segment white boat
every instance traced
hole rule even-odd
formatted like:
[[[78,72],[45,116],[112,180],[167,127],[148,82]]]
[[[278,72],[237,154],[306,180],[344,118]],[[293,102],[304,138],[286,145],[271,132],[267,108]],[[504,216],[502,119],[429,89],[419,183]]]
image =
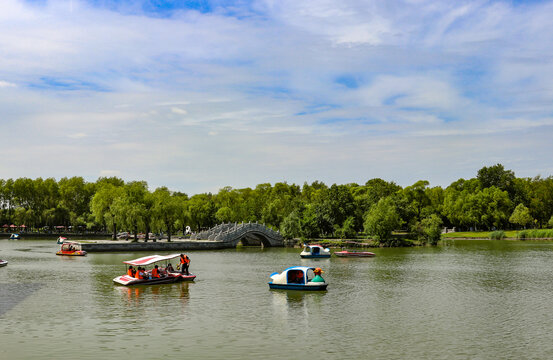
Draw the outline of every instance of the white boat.
[[[197,275],[189,274],[184,274],[171,270],[167,270],[167,266],[164,268],[159,268],[160,272],[163,276],[158,278],[152,277],[151,274],[151,269],[146,272],[147,278],[141,279],[131,276],[128,274],[116,277],[112,280],[116,283],[127,286],[132,285],[149,285],[171,283],[185,281],[191,281],[195,279]],[[151,265],[158,262],[167,262],[172,259],[178,258],[180,257],[180,253],[179,254],[163,255],[165,256],[157,255],[152,255],[136,259],[122,262],[125,264],[133,266],[144,266]]]
[[[57,243],[58,244],[62,244],[67,241],[68,241],[68,239],[64,237],[60,236],[59,238],[58,236]]]
[[[309,291],[320,290],[326,290],[328,285],[325,281],[321,282],[315,282],[311,281],[316,277],[314,272],[316,268],[312,267],[299,266],[295,266],[286,269],[280,274],[276,272],[269,277],[273,280],[269,284],[270,289],[297,290]]]
[[[9,262],[5,260],[1,260],[0,258],[0,267],[3,267],[7,265],[8,263]]]
[[[20,239],[20,234],[14,233],[11,234],[9,239],[12,240],[16,240]]]
[[[303,258],[329,258],[331,257],[331,253],[329,248],[325,248],[320,245],[309,245],[305,244],[303,250],[299,255]]]

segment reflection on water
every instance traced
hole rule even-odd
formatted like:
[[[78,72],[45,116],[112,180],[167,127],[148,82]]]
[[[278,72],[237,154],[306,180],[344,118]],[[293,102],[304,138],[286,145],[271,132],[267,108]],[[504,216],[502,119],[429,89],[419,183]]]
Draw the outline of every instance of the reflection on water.
[[[450,241],[438,248],[375,249],[375,258],[300,259],[298,249],[242,248],[238,250],[191,251],[192,271],[198,275],[196,282],[128,287],[115,285],[112,280],[126,271],[123,261],[144,256],[144,253],[92,253],[85,257],[63,257],[54,255],[58,247],[54,241],[20,241],[16,242],[0,241],[0,253],[10,264],[0,270],[0,340],[0,359],[52,358],[75,359],[74,343],[78,345],[80,359],[115,358],[181,358],[185,349],[187,358],[224,359],[337,359],[386,359],[549,358],[553,351],[553,344],[543,339],[553,326],[553,268],[551,264],[553,243],[494,241]],[[269,275],[295,265],[319,266],[325,270],[324,278],[329,284],[327,292],[309,292],[268,289]],[[53,333],[56,339],[71,338],[73,345],[53,340]]]

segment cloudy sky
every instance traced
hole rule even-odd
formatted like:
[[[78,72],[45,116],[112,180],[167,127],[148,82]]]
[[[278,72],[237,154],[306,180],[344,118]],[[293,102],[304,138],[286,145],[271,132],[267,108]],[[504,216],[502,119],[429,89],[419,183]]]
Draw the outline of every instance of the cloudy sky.
[[[424,178],[433,186],[446,186],[457,179],[474,177],[479,168],[500,163],[520,177],[553,175],[553,1],[289,0],[58,0],[0,0],[0,132],[4,137],[0,153],[0,178],[82,176],[90,182],[103,175],[148,182],[152,189],[162,186],[192,194],[217,190],[225,185],[238,188],[282,181],[300,184],[319,180],[328,184],[363,183],[376,176],[406,186]]]

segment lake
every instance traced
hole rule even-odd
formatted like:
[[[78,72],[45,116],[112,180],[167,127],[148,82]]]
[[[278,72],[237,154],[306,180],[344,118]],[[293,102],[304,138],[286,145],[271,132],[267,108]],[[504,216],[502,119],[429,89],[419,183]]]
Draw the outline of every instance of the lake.
[[[63,257],[54,255],[57,248],[55,240],[0,240],[0,257],[10,263],[0,271],[0,359],[260,359],[544,359],[553,357],[553,342],[548,338],[553,326],[553,243],[479,240],[450,240],[437,247],[374,249],[375,258],[299,259],[300,249],[280,248],[241,248],[229,250],[187,252],[192,260],[190,270],[198,276],[195,282],[130,288],[115,285],[111,279],[126,272],[122,261],[149,255],[145,253],[92,253],[85,257]],[[268,289],[269,274],[295,265],[315,265],[322,268],[329,286],[326,292],[299,292]]]

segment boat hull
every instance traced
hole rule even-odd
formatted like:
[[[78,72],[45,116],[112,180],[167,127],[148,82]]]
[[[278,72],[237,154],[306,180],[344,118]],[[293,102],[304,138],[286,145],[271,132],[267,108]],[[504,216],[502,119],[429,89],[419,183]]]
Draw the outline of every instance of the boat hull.
[[[7,265],[8,263],[8,261],[0,260],[0,267],[3,267]]]
[[[300,254],[301,258],[330,258],[331,256],[331,254],[314,255],[308,255]]]
[[[292,290],[309,291],[321,291],[326,290],[328,284],[324,283],[319,285],[315,285],[293,284],[275,284],[271,282],[267,283],[269,284],[270,289]]]
[[[69,256],[86,256],[87,254],[87,252],[85,251],[77,251],[69,252],[60,251],[56,252],[56,255]]]
[[[375,256],[375,254],[370,252],[350,252],[342,251],[340,252],[335,252],[334,254],[339,257],[371,257]]]

